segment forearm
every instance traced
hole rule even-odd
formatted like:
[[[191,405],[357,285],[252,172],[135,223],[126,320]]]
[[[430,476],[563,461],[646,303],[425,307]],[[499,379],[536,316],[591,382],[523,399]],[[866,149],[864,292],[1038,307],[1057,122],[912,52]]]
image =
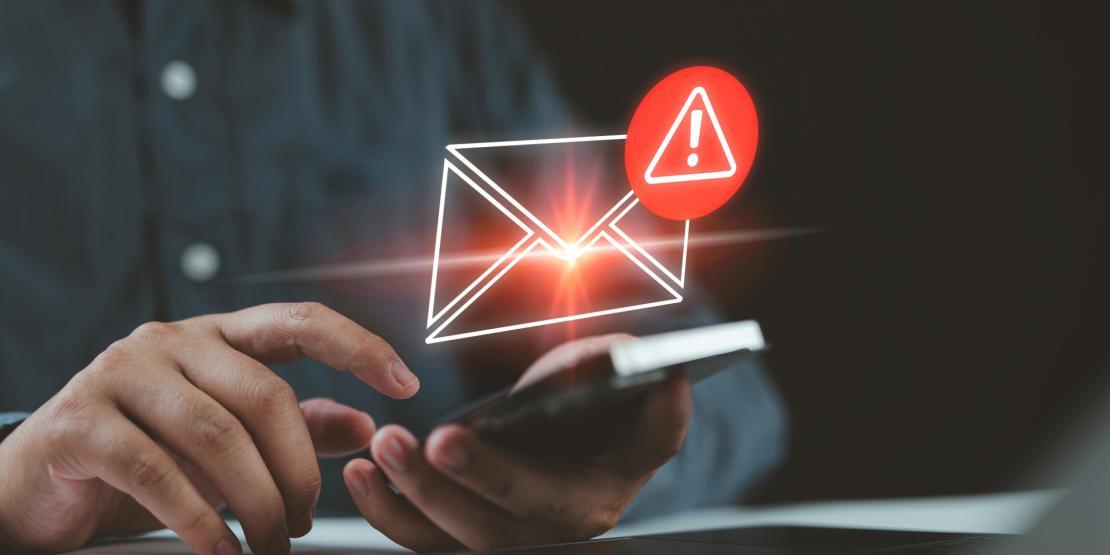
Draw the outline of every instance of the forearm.
[[[728,370],[694,385],[694,410],[685,442],[679,455],[662,467],[639,493],[624,514],[623,519],[628,520],[672,512],[692,507],[733,503],[740,501],[753,485],[766,476],[780,461],[784,454],[787,432],[787,417],[779,397],[758,361],[753,359],[740,367]]]

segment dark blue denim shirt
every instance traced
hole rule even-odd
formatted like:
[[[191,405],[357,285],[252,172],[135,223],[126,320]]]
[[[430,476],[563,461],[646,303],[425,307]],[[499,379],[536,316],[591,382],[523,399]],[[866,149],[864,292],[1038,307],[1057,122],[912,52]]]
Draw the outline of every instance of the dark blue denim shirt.
[[[284,2],[238,1],[80,2],[38,0],[3,3],[0,13],[0,412],[32,412],[109,344],[147,320],[167,321],[274,301],[318,300],[333,306],[390,341],[422,379],[422,392],[410,401],[391,402],[348,376],[306,362],[277,370],[305,397],[325,395],[369,411],[379,423],[400,422],[419,430],[472,394],[460,370],[461,347],[431,348],[423,343],[426,276],[326,282],[245,282],[238,277],[309,265],[430,252],[444,144],[451,142],[534,137],[569,130],[568,113],[519,25],[493,2]],[[698,385],[696,417],[684,452],[657,475],[631,510],[635,515],[735,500],[781,457],[785,427],[781,406],[759,367],[754,364]],[[353,513],[335,462],[325,462],[321,514]]]

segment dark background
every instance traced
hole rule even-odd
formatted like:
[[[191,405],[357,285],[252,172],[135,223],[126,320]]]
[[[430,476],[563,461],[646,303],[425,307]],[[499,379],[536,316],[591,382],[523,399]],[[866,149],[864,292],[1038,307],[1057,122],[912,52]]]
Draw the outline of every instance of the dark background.
[[[535,40],[582,119],[602,132],[620,132],[646,88],[672,70],[701,61],[728,68],[745,82],[758,103],[762,139],[755,167],[736,200],[694,229],[813,226],[825,232],[761,247],[743,246],[698,251],[702,277],[732,318],[759,317],[775,347],[769,365],[789,404],[794,424],[789,461],[754,501],[960,493],[1004,489],[1083,394],[1107,353],[1106,238],[1105,111],[1103,15],[1083,6],[1044,2],[609,2],[565,0],[509,3],[532,28]]]

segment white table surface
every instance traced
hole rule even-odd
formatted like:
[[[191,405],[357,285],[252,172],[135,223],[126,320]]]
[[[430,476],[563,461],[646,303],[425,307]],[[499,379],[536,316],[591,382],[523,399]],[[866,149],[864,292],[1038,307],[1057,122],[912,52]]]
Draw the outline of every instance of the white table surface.
[[[1025,531],[1061,497],[1060,491],[1026,491],[1020,492],[968,496],[881,500],[860,500],[794,504],[754,508],[730,507],[706,508],[658,518],[623,524],[603,536],[610,537],[743,526],[796,525],[984,533],[1019,533]],[[401,551],[399,547],[359,518],[326,518],[317,520],[312,531],[307,536],[293,541],[294,552],[337,555],[358,550]],[[167,554],[188,553],[187,548],[170,533],[160,532],[137,539],[89,547],[75,552],[82,554],[119,554],[140,553]],[[235,522],[231,526],[242,539],[241,530]]]

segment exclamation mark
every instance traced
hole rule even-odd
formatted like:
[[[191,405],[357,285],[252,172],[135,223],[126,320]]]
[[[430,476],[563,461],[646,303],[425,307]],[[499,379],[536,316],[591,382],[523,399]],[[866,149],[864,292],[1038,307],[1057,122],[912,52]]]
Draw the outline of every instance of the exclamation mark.
[[[702,119],[702,110],[696,109],[691,112],[690,138],[689,142],[691,150],[697,150],[700,137],[700,130]],[[694,167],[698,164],[699,158],[696,152],[692,152],[687,159],[687,163],[689,167]]]

